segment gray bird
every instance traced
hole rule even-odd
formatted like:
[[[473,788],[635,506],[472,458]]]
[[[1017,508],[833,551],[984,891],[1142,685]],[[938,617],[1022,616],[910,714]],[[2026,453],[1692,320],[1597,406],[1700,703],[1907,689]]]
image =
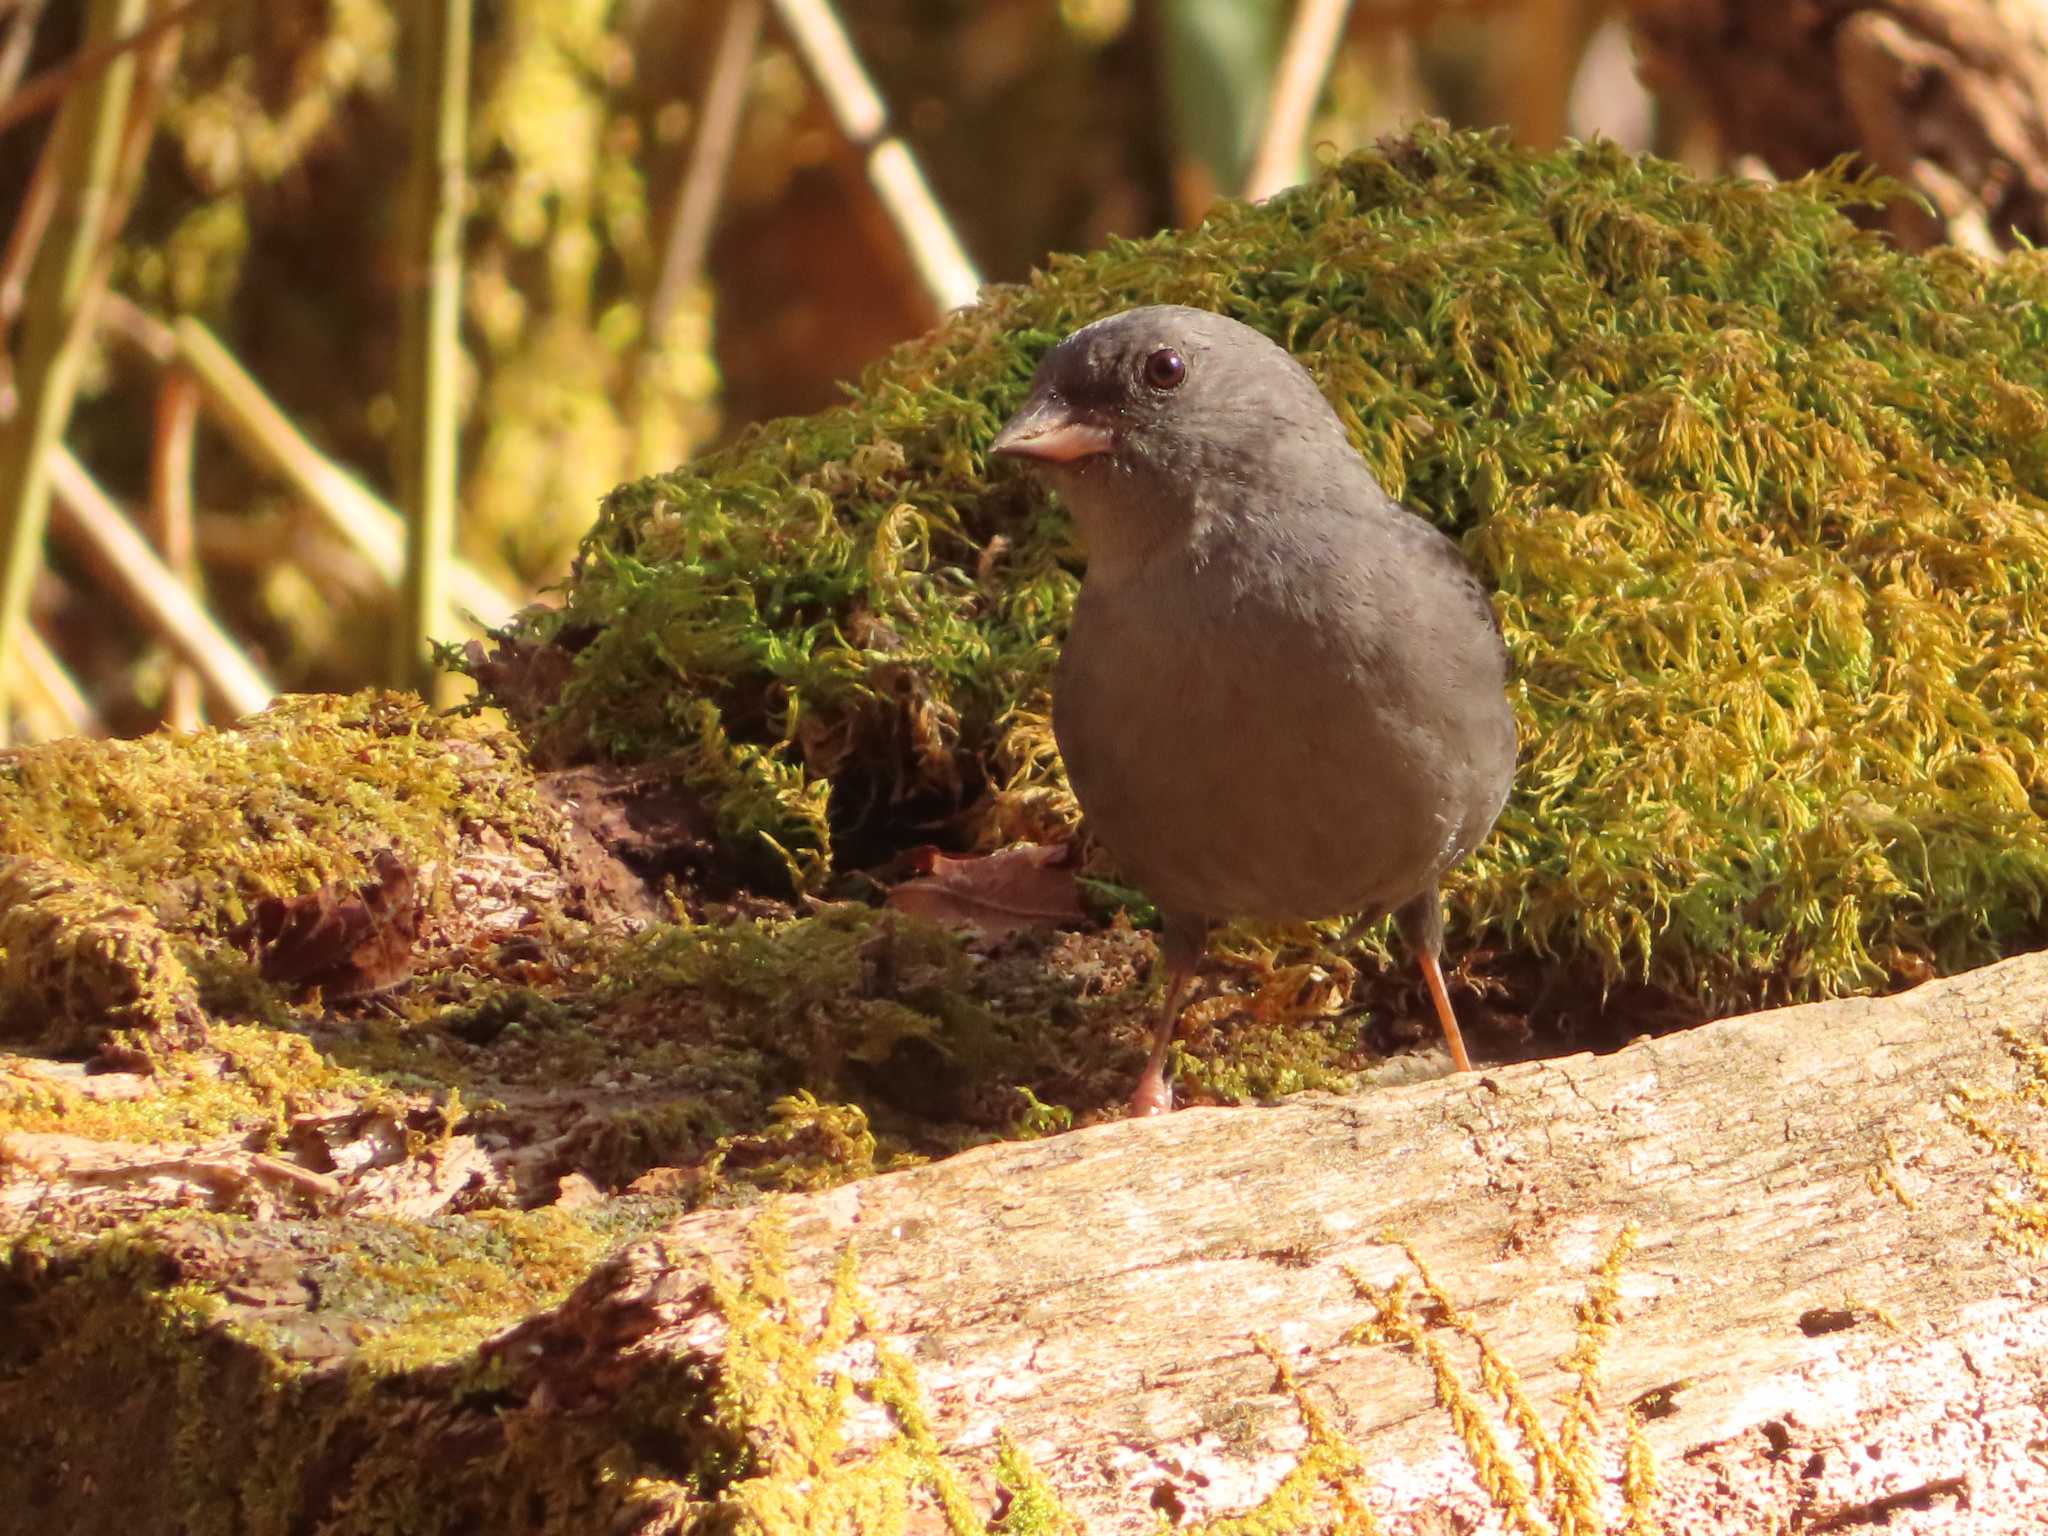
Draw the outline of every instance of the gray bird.
[[[995,436],[990,452],[1026,461],[1066,502],[1087,544],[1088,565],[1056,676],[1053,725],[1072,787],[1095,833],[1161,911],[1168,987],[1151,1054],[1131,1100],[1134,1114],[1173,1107],[1163,1073],[1182,1001],[1213,922],[1239,918],[1287,922],[1361,913],[1358,928],[1390,912],[1421,968],[1457,1070],[1471,1066],[1442,980],[1439,880],[1490,831],[1511,785],[1516,747],[1504,645],[1486,593],[1454,543],[1383,492],[1310,375],[1282,348],[1239,322],[1197,309],[1163,305],[1119,313],[1072,333],[1043,359],[1026,404]]]

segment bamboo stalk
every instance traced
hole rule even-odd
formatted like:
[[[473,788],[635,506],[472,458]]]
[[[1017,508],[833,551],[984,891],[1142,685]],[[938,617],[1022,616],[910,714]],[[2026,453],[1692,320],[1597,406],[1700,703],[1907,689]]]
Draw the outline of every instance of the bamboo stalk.
[[[169,29],[181,26],[186,19],[215,0],[187,0],[144,24],[137,24],[146,13],[146,5],[125,6],[124,13],[131,12],[136,19],[123,21],[115,31],[104,32],[88,24],[87,38],[93,39],[64,64],[39,74],[12,96],[0,102],[0,133],[57,103],[73,85],[87,82],[98,72],[110,69]]]
[[[122,141],[116,159],[107,202],[110,230],[124,222],[154,137],[157,108],[176,64],[181,29],[154,29],[136,70]],[[26,277],[37,254],[55,204],[60,178],[58,160],[47,150],[39,156],[0,261],[0,336],[12,327],[26,299]],[[88,279],[87,289],[105,295],[106,281],[116,250],[111,237],[103,245]],[[14,399],[4,349],[0,349],[0,421],[12,414]]]
[[[404,564],[404,530],[400,515],[307,440],[226,348],[200,322],[184,316],[168,329],[117,297],[110,297],[107,310],[114,327],[153,357],[176,359],[191,369],[204,391],[212,416],[249,457],[279,474],[337,537],[364,559],[387,589],[397,587]],[[503,627],[520,604],[471,566],[458,562],[450,572],[450,597],[484,629]]]
[[[897,229],[929,296],[941,311],[972,303],[982,282],[907,145],[895,136],[886,136],[887,111],[828,0],[775,0],[776,12],[819,87],[846,139],[866,154],[867,173],[879,199]]]
[[[16,377],[19,407],[0,427],[0,681],[13,676],[12,650],[25,623],[30,589],[40,562],[49,512],[51,459],[68,422],[90,338],[102,247],[111,234],[111,201],[127,124],[135,57],[123,50],[67,97],[52,132],[48,152],[55,157],[56,199],[50,230],[29,273]],[[85,37],[118,40],[131,32],[146,14],[147,0],[89,0]]]
[[[457,504],[457,392],[461,363],[459,318],[471,14],[471,0],[429,0],[412,8],[409,42],[412,117],[407,266],[413,277],[405,296],[401,370],[397,392],[401,425],[399,483],[409,536],[389,673],[394,682],[448,702],[453,681],[432,666],[431,643],[452,633],[448,589],[455,537]]]
[[[1351,8],[1352,0],[1299,0],[1274,80],[1259,144],[1246,178],[1243,196],[1257,201],[1292,186],[1299,177],[1302,144]]]
[[[44,145],[16,213],[4,251],[0,251],[0,424],[12,419],[19,407],[19,395],[15,386],[13,361],[4,343],[25,303],[27,278],[40,251],[55,206],[59,180],[57,153],[59,147],[53,135]]]
[[[700,116],[657,281],[648,306],[647,344],[660,348],[677,304],[700,277],[743,117],[747,77],[757,52],[764,19],[764,0],[730,0],[704,93]]]
[[[193,460],[200,399],[198,383],[188,368],[174,365],[163,375],[157,395],[151,460],[149,532],[165,565],[188,592],[197,593],[198,579],[192,505]],[[174,729],[191,730],[201,722],[198,676],[188,662],[174,666],[167,683],[163,721]]]
[[[195,668],[205,685],[229,715],[240,716],[266,707],[276,690],[216,624],[74,456],[61,442],[51,453],[51,478],[57,493],[56,531],[94,565],[135,617]]]

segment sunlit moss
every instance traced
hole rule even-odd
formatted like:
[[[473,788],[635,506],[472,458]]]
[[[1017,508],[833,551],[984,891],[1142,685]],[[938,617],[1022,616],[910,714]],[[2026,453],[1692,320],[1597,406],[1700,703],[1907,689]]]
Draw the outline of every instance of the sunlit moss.
[[[379,850],[398,849],[421,863],[451,852],[468,815],[516,832],[537,814],[530,782],[517,773],[486,773],[484,767],[518,763],[516,742],[475,722],[438,719],[414,697],[373,692],[290,697],[233,729],[157,734],[122,743],[69,738],[11,752],[0,760],[0,857],[37,858],[83,871],[115,900],[136,903],[163,925],[218,936],[248,919],[258,899],[366,881]]]
[[[1947,1116],[1997,1157],[2020,1182],[2016,1189],[1995,1189],[1986,1196],[1986,1208],[1997,1241],[2033,1259],[2048,1256],[2048,1151],[2037,1140],[2043,1111],[2048,1111],[2048,1037],[2003,1025],[1997,1031],[2017,1069],[2017,1081],[2008,1089],[1959,1084],[1943,1100]]]

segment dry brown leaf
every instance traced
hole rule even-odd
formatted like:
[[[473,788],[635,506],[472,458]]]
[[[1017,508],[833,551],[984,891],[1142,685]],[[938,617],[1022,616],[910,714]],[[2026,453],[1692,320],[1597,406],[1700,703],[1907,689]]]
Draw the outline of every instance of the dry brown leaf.
[[[1020,932],[1069,926],[1085,920],[1071,846],[1025,843],[984,856],[956,858],[930,848],[916,850],[912,857],[921,874],[890,889],[887,906],[965,932],[981,943],[994,943]]]

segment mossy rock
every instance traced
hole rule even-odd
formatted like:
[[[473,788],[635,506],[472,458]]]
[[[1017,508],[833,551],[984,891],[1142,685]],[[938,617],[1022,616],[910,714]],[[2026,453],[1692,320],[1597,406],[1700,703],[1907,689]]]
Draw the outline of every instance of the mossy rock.
[[[1230,313],[1287,344],[1311,367],[1388,489],[1456,534],[1493,588],[1512,652],[1523,761],[1502,825],[1448,892],[1463,937],[1603,986],[1638,979],[1710,1008],[1878,986],[1990,958],[2036,933],[2048,867],[2044,590],[2048,561],[2048,257],[1899,254],[1842,215],[1887,189],[1832,173],[1781,186],[1707,179],[1597,143],[1536,155],[1491,136],[1425,129],[1326,166],[1313,183],[1260,205],[1224,204],[1201,228],[1054,261],[1027,285],[1000,288],[872,369],[844,408],[760,427],[687,468],[621,488],[607,500],[557,612],[528,618],[483,675],[546,753],[565,758],[678,758],[717,804],[725,834],[813,887],[946,825],[962,845],[1057,833],[1076,821],[1046,729],[1049,680],[1082,560],[1059,508],[983,454],[1046,347],[1080,322],[1141,302],[1193,303]]]

